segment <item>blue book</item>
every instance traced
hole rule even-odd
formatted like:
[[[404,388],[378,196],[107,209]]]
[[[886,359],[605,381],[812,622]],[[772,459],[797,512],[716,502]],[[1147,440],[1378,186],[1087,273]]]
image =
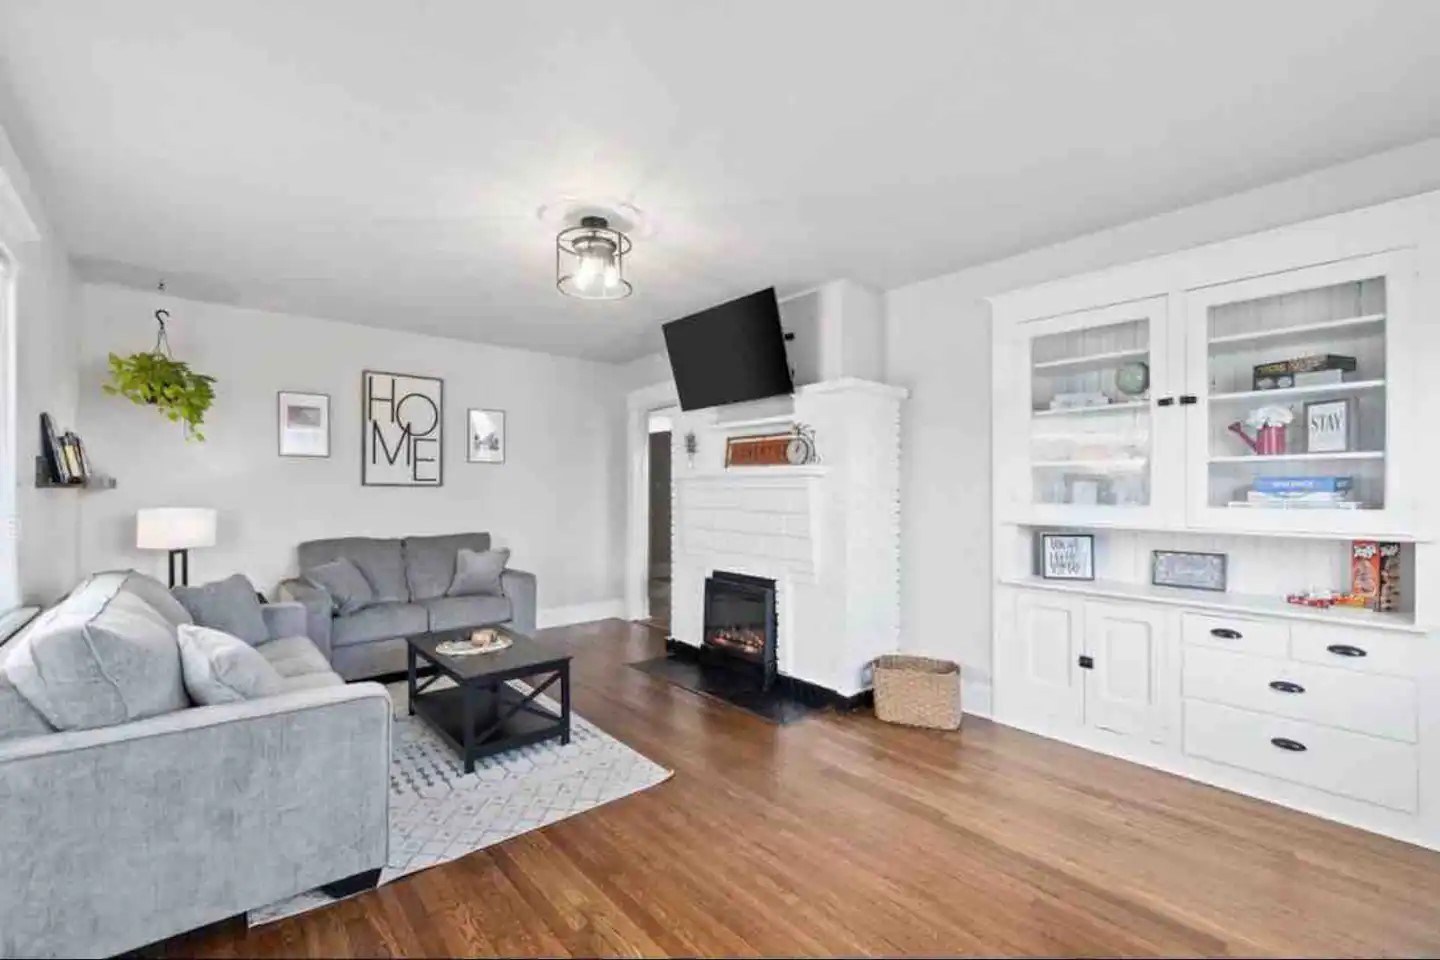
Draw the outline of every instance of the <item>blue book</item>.
[[[1254,479],[1252,489],[1258,493],[1281,494],[1326,493],[1344,493],[1350,491],[1353,485],[1353,478],[1349,476],[1261,476]]]

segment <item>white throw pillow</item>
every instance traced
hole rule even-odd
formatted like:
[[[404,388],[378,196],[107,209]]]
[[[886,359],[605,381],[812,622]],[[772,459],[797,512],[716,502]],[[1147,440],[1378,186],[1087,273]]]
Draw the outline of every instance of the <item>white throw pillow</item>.
[[[220,630],[191,624],[181,624],[177,630],[184,685],[192,700],[199,705],[212,705],[252,700],[283,692],[282,678],[265,657],[243,640]]]

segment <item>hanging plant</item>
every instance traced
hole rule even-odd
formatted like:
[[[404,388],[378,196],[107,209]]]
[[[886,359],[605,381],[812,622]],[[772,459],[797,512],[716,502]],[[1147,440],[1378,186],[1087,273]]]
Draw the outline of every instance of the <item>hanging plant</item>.
[[[138,405],[156,407],[168,420],[183,424],[187,439],[206,440],[200,429],[214,398],[214,378],[191,370],[188,364],[174,359],[170,351],[165,326],[169,313],[162,309],[155,312],[159,330],[154,348],[148,352],[141,352],[122,357],[114,353],[109,354],[110,380],[103,388],[106,393],[126,397]]]

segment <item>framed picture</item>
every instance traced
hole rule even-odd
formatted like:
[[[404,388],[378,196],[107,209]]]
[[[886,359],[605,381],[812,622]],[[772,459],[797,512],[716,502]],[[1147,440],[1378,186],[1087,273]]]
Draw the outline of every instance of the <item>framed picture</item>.
[[[1353,402],[1349,399],[1307,402],[1304,407],[1306,446],[1306,452],[1315,453],[1347,452],[1353,448],[1354,413]]]
[[[1094,581],[1094,536],[1089,534],[1063,534],[1041,533],[1040,538],[1041,552],[1040,563],[1042,577],[1046,579],[1088,581]]]
[[[1199,589],[1221,592],[1227,590],[1227,554],[1194,552],[1154,550],[1152,554],[1152,585]]]
[[[330,398],[327,394],[280,391],[277,396],[277,422],[278,454],[282,457],[306,457],[325,458],[330,456]]]
[[[467,461],[473,463],[503,464],[505,460],[505,411],[499,410],[469,409],[467,416]]]
[[[437,378],[369,370],[362,372],[361,423],[362,484],[369,486],[437,487],[443,484],[443,381]]]

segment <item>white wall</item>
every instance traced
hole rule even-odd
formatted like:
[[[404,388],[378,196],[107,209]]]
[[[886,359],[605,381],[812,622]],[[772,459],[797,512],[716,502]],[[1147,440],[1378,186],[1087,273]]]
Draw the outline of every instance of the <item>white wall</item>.
[[[294,568],[295,545],[302,540],[343,535],[391,536],[485,530],[513,551],[511,565],[537,573],[540,605],[548,621],[611,615],[619,611],[623,520],[623,405],[618,366],[304,317],[165,298],[174,355],[217,378],[217,400],[205,423],[206,443],[185,442],[180,429],[153,412],[102,392],[108,352],[130,353],[153,345],[158,295],[86,283],[81,288],[80,421],[96,469],[117,477],[117,490],[89,494],[84,501],[80,558],[85,570],[131,565],[163,575],[164,557],[133,550],[135,510],[149,506],[209,506],[219,509],[219,544],[191,554],[192,583],[242,571],[267,593]],[[437,489],[380,488],[360,486],[360,379],[366,368],[441,377],[444,381],[444,485]],[[329,393],[332,407],[332,456],[323,460],[280,458],[276,451],[276,393],[281,389]],[[465,463],[464,424],[468,407],[498,408],[507,411],[507,461],[503,466]]]
[[[984,298],[1004,291],[1384,201],[1440,187],[1440,139],[1434,139],[1272,185],[893,290],[887,294],[887,382],[911,388],[911,398],[902,417],[902,642],[908,650],[959,659],[971,683],[988,683],[990,667],[991,518],[990,411],[990,310]]]
[[[34,488],[34,458],[39,452],[38,414],[49,411],[59,430],[75,427],[77,382],[74,361],[78,346],[78,326],[72,309],[75,287],[65,247],[47,219],[44,207],[6,133],[0,128],[0,175],[13,190],[11,199],[24,207],[0,209],[0,239],[17,263],[15,314],[16,371],[16,454],[18,463],[17,514],[19,521],[18,561],[21,598],[28,603],[48,603],[73,586],[77,572],[77,522],[80,491]]]

